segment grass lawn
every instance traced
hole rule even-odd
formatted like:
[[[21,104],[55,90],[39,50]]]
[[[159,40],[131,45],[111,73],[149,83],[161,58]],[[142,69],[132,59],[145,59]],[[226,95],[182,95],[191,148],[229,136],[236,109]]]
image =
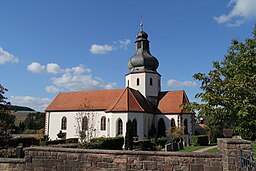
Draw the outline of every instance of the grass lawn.
[[[210,149],[205,152],[213,153],[218,152],[218,147],[216,147],[211,149]]]
[[[209,146],[189,146],[185,147],[183,150],[177,151],[180,152],[192,152],[196,150],[197,150],[208,147]]]
[[[252,152],[256,153],[256,142],[253,142],[252,145]]]

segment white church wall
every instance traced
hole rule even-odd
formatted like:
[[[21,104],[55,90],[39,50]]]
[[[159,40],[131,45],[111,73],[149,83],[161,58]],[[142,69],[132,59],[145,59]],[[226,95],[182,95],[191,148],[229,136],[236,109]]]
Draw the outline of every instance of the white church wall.
[[[158,127],[158,123],[161,117],[162,118],[163,118],[165,125],[166,128],[170,126],[171,126],[171,119],[174,119],[175,121],[175,125],[178,126],[178,114],[165,114],[167,115],[163,114],[157,114],[155,117],[155,124],[156,128]]]
[[[148,120],[150,120],[150,125],[152,122],[153,116],[152,114],[142,113],[129,113],[129,118],[132,122],[134,118],[135,120],[136,118],[137,124],[137,130],[138,140],[143,140],[143,139],[148,137],[148,128],[152,128],[151,127],[151,124],[150,127],[148,127]]]
[[[126,76],[126,86],[127,86],[136,90],[140,91],[141,94],[145,96],[146,92],[145,94],[145,74],[143,73],[132,73],[134,74],[130,74]],[[137,85],[137,79],[139,79],[139,85]]]
[[[66,138],[74,138],[78,137],[74,126],[76,125],[76,121],[74,115],[75,117],[75,112],[49,112],[48,114],[49,118],[48,129],[49,129],[48,134],[49,132],[49,138],[50,140],[54,140],[58,139],[57,135],[60,131],[60,130],[64,133],[66,133]],[[63,117],[66,117],[67,119],[67,126],[66,130],[62,130],[61,127],[61,122]]]
[[[122,129],[123,131],[122,136],[125,137],[126,125],[126,123],[128,119],[127,113],[113,113],[111,112],[106,114],[107,118],[106,117],[107,123],[107,128],[109,128],[109,133],[107,129],[107,136],[110,137],[116,137],[117,135],[117,125],[118,119],[121,119],[123,124],[123,129]],[[108,120],[109,118],[109,122],[108,124]]]
[[[144,97],[148,96],[158,96],[158,95],[160,91],[160,75],[155,73],[131,73],[133,74],[126,75],[126,86],[127,86],[136,90],[140,91],[140,92]],[[137,85],[137,79],[139,79],[139,85]],[[152,85],[150,85],[150,79],[152,79]]]
[[[192,135],[192,129],[191,118],[191,114],[183,114],[182,117],[182,125],[184,125],[184,120],[187,119],[188,129],[188,134]]]
[[[49,123],[47,124],[48,130],[48,134],[50,139],[53,140],[58,139],[57,134],[58,134],[60,130],[65,133],[66,133],[66,138],[78,138],[78,127],[77,118],[83,116],[87,116],[88,120],[88,125],[89,129],[90,127],[92,128],[91,133],[92,137],[106,137],[106,134],[107,130],[101,130],[100,125],[101,127],[101,117],[106,115],[107,114],[103,111],[97,111],[81,112],[75,111],[73,112],[51,112],[47,114],[47,117],[49,117]],[[61,121],[64,116],[67,118],[67,126],[66,130],[62,130],[61,127]],[[93,119],[93,124],[92,122]],[[80,128],[81,130],[81,125]]]

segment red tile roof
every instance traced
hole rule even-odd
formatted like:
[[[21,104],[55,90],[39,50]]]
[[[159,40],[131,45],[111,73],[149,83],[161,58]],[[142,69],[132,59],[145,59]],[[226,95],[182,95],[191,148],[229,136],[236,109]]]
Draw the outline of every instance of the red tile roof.
[[[159,102],[158,107],[159,113],[189,113],[191,112],[186,112],[186,110],[182,110],[181,105],[184,103],[188,103],[189,101],[185,92],[186,91],[181,90],[179,91],[173,91],[161,92],[159,96]]]
[[[57,96],[50,104],[46,109],[46,111],[66,111],[87,110],[106,110],[109,106],[113,104],[123,91],[125,89],[117,89],[113,90],[97,90],[78,92],[62,92],[57,95]]]
[[[153,113],[153,112],[147,101],[142,94],[138,91],[127,87],[120,96],[115,103],[106,110],[108,112],[116,112],[120,111],[125,112],[123,111],[132,112],[142,112]]]
[[[107,112],[141,112],[154,113],[151,107],[148,102],[140,92],[136,90],[129,88],[124,89],[104,90],[97,90],[78,92],[63,92],[58,94],[57,96],[47,108],[46,111],[66,111],[89,110],[103,110]],[[158,106],[157,113],[163,113],[167,114],[178,113],[188,113],[181,109],[181,104],[189,101],[184,91],[169,91],[167,92],[161,92],[159,95],[159,102]]]

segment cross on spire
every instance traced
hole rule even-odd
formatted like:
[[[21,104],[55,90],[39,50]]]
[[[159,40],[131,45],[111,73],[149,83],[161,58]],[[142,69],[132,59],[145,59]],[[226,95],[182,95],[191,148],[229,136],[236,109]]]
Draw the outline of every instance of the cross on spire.
[[[140,31],[143,31],[143,25],[142,21],[142,17],[141,15],[140,22]]]

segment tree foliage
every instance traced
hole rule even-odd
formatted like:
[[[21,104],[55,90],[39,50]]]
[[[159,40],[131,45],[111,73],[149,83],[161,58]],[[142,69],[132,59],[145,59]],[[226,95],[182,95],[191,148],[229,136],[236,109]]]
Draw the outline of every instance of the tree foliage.
[[[126,124],[126,128],[125,143],[125,150],[132,149],[133,145],[133,138],[132,127],[132,123],[130,119],[129,118]]]
[[[0,84],[0,139],[1,139],[0,142],[3,140],[2,138],[8,138],[9,136],[9,134],[8,129],[9,129],[14,125],[14,121],[15,117],[12,115],[10,115],[10,102],[8,102],[6,101],[5,92],[7,91],[9,91],[5,88]]]
[[[198,110],[205,118],[206,123],[209,129],[212,134],[221,134],[223,128],[232,128],[233,131],[239,134],[244,138],[249,139],[255,139],[256,133],[256,27],[255,25],[252,38],[247,38],[244,43],[234,39],[231,41],[231,45],[228,49],[227,53],[224,57],[223,61],[213,61],[213,69],[208,74],[198,73],[193,76],[195,79],[201,82],[201,87],[202,92],[196,94],[196,98],[202,99],[203,104],[193,103],[191,105],[194,110]]]
[[[35,113],[29,113],[24,121],[21,125],[21,127],[24,127],[25,129],[34,130],[39,130],[43,128],[44,128],[45,124],[44,126],[45,120],[45,113],[37,112]]]

